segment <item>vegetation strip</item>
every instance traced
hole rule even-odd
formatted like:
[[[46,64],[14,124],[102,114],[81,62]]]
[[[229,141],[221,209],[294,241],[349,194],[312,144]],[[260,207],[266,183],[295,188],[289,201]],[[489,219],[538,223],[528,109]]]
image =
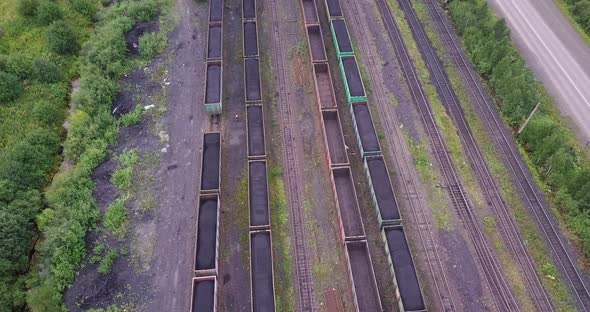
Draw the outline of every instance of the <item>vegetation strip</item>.
[[[59,139],[55,134],[62,131],[60,127],[63,117],[63,105],[67,89],[65,81],[80,76],[80,86],[73,96],[73,113],[68,119],[68,134],[63,146],[66,164],[54,178],[52,184],[45,192],[45,203],[25,206],[45,208],[35,219],[42,238],[35,247],[35,263],[28,272],[26,287],[22,277],[15,286],[15,277],[2,277],[0,296],[2,308],[9,309],[27,306],[34,311],[57,311],[62,309],[62,291],[71,284],[85,252],[85,236],[99,218],[93,195],[92,171],[107,155],[107,146],[115,142],[119,123],[111,113],[111,103],[117,92],[117,80],[127,70],[148,60],[148,55],[141,52],[154,41],[141,38],[139,50],[142,57],[131,61],[127,56],[124,34],[137,23],[152,20],[158,13],[164,1],[152,0],[140,2],[124,1],[97,12],[98,5],[95,1],[73,1],[69,7],[62,3],[21,1],[29,6],[20,12],[42,25],[50,25],[47,29],[47,44],[30,42],[29,38],[44,34],[35,26],[29,27],[26,19],[18,17],[6,23],[19,23],[20,27],[10,27],[9,40],[2,39],[3,51],[12,51],[18,47],[29,47],[30,58],[46,54],[59,61],[59,68],[43,61],[36,62],[36,70],[30,72],[40,79],[54,83],[46,93],[41,85],[26,86],[24,97],[32,91],[43,98],[52,100],[52,108],[32,100],[35,107],[25,107],[30,113],[41,107],[45,110],[40,116],[51,117],[42,123],[52,124],[54,133],[35,130],[28,135],[29,141],[20,140],[37,151],[25,151],[30,155],[38,155],[33,158],[18,156],[19,150],[3,150],[2,157],[9,157],[0,163],[20,170],[9,175],[22,179],[34,178],[35,183],[25,183],[38,189],[25,191],[28,197],[34,199],[54,171],[58,151]],[[21,79],[26,79],[26,67],[9,65],[9,70],[20,74]],[[5,180],[6,186],[14,185],[13,194],[25,194],[12,182]],[[76,55],[82,41],[89,39],[83,46],[79,64]],[[95,21],[98,26],[95,34],[91,36],[90,21]],[[18,240],[29,241],[29,234],[20,231]],[[33,226],[30,218],[23,228],[32,233]],[[8,60],[20,60],[26,66],[27,58],[13,58]],[[37,214],[35,209],[28,210],[31,214],[28,218]],[[151,46],[160,49],[164,46],[159,43]],[[2,200],[14,201],[14,197],[6,197]],[[9,274],[23,273],[20,269]],[[59,78],[59,72],[63,73],[65,78]],[[2,253],[3,256],[16,253]],[[28,40],[27,45],[21,40]]]

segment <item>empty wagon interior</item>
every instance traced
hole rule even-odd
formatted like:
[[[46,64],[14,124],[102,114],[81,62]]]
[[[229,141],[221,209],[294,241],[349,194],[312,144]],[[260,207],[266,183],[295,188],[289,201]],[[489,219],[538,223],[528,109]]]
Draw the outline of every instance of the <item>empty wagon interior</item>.
[[[320,105],[322,109],[331,108],[336,108],[337,106],[333,89],[332,81],[330,72],[327,64],[314,64],[314,72],[316,79],[316,83],[317,91],[319,95]]]
[[[322,111],[322,118],[323,118],[330,159],[332,165],[339,164],[347,164],[348,160],[345,143],[339,118],[337,111]]]
[[[320,29],[320,26],[308,26],[307,29],[310,47],[311,53],[312,58],[313,62],[326,61],[325,47]]]
[[[306,24],[314,24],[318,23],[318,18],[317,11],[314,0],[302,0],[303,9],[304,13],[304,16]]]
[[[381,311],[381,303],[379,293],[376,284],[374,272],[369,253],[368,247],[366,241],[360,241],[358,242],[350,242],[346,243],[346,249],[348,256],[352,279],[358,307],[359,311],[366,312]]]
[[[361,237],[365,234],[360,213],[352,176],[349,168],[335,168],[333,171],[333,175],[339,209],[344,229],[345,238],[352,237]]]

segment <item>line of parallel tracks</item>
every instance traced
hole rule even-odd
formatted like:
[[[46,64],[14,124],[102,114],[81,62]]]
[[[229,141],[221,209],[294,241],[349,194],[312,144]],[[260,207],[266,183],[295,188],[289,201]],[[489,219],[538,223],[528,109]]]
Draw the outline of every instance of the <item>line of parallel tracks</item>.
[[[467,122],[457,97],[452,88],[446,72],[433,47],[429,42],[426,34],[414,10],[408,0],[398,0],[410,24],[418,43],[419,48],[428,66],[429,71],[435,83],[436,88],[444,106],[456,125],[471,166],[489,205],[493,208],[498,221],[498,225],[505,241],[518,262],[532,300],[539,310],[552,312],[553,308],[544,289],[531,259],[523,243],[510,209],[502,198],[500,190],[491,174],[469,126]]]
[[[401,183],[414,217],[414,223],[418,228],[418,233],[434,283],[434,288],[442,311],[456,311],[449,285],[433,234],[430,221],[428,217],[427,208],[423,200],[416,196],[419,189],[414,178],[408,170],[413,166],[413,162],[408,158],[408,153],[398,152],[392,152],[400,179],[406,183]],[[352,6],[357,13],[351,14],[355,27],[352,27],[353,31],[360,27],[361,33],[355,36],[359,41],[363,55],[363,61],[367,63],[367,72],[375,93],[374,102],[378,105],[381,123],[389,135],[386,137],[389,147],[401,150],[404,139],[397,129],[397,124],[384,89],[384,83],[380,73],[374,71],[378,59],[370,49],[370,44],[366,35],[369,31],[360,19],[361,5],[357,0],[347,0],[348,4]]]
[[[555,227],[535,189],[533,181],[524,167],[514,144],[495,109],[493,102],[483,89],[480,82],[460,48],[448,25],[444,19],[442,10],[436,0],[425,0],[430,15],[433,19],[435,25],[440,31],[443,42],[447,48],[452,63],[458,69],[467,85],[472,96],[482,112],[492,136],[501,149],[503,154],[516,178],[518,184],[525,197],[547,240],[570,287],[580,308],[588,312],[590,308],[590,295],[568,251],[565,247]]]
[[[293,264],[295,268],[296,290],[298,297],[298,311],[314,311],[314,303],[310,259],[307,249],[306,238],[305,220],[301,197],[300,181],[302,172],[299,172],[301,167],[299,163],[293,130],[296,126],[291,106],[291,101],[288,89],[290,85],[285,69],[289,65],[284,63],[283,57],[286,51],[283,40],[283,35],[280,31],[280,24],[289,22],[282,21],[278,14],[277,1],[268,1],[271,11],[272,24],[271,43],[273,54],[273,60],[279,94],[278,103],[282,131],[283,166],[285,170],[288,202],[290,212],[292,252],[294,256]]]
[[[487,283],[492,294],[493,300],[498,310],[505,311],[519,311],[520,308],[515,299],[509,286],[506,282],[501,269],[482,230],[477,217],[473,211],[473,207],[466,194],[460,182],[440,132],[437,126],[416,72],[387,2],[383,0],[375,0],[390,39],[396,51],[401,66],[407,80],[408,87],[422,117],[426,131],[430,138],[433,150],[439,163],[441,171],[446,181],[448,190],[452,203],[461,219],[477,255],[477,259],[481,266],[484,279]],[[418,45],[428,43],[421,40],[417,40]],[[411,28],[417,26],[410,23]]]

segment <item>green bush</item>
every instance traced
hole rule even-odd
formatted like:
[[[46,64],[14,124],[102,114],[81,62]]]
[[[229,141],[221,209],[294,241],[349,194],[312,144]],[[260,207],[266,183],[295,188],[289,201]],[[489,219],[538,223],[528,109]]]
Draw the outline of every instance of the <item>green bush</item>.
[[[167,39],[165,34],[156,32],[149,32],[151,33],[146,33],[141,36],[139,40],[139,51],[141,56],[145,59],[151,59],[157,54],[163,51],[167,44]]]
[[[48,28],[46,34],[48,45],[51,51],[60,54],[70,54],[75,53],[78,49],[78,44],[76,40],[76,36],[73,30],[63,21],[54,21]]]
[[[143,114],[143,108],[141,105],[137,104],[134,110],[121,116],[119,120],[120,120],[121,124],[128,127],[130,126],[139,124],[142,120]]]
[[[36,15],[37,9],[39,5],[39,1],[37,0],[19,0],[18,3],[17,9],[19,13],[20,14],[25,17],[33,17]]]
[[[115,202],[108,206],[104,216],[103,222],[106,228],[110,230],[114,234],[123,239],[127,231],[127,210],[124,205],[124,201],[118,198]]]
[[[49,0],[42,0],[39,4],[36,10],[35,16],[38,22],[42,25],[49,25],[53,22],[63,19],[63,14],[60,7],[55,3]]]
[[[40,82],[49,83],[54,83],[59,81],[63,79],[63,76],[58,66],[51,62],[42,59],[38,59],[32,62],[32,78]]]
[[[17,77],[15,75],[0,71],[0,103],[5,102],[9,102],[13,100],[19,96],[23,92],[23,88]]]
[[[93,20],[98,9],[97,4],[95,0],[70,0],[71,4],[75,11],[76,11],[85,17],[89,20]]]

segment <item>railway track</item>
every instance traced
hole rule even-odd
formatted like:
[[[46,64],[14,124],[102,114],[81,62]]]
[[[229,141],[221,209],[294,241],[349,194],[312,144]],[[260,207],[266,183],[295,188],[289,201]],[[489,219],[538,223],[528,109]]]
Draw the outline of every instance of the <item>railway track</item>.
[[[398,153],[389,151],[396,164],[401,181],[407,182],[401,183],[414,217],[413,221],[417,226],[419,236],[433,281],[438,301],[443,311],[457,311],[451,291],[438,250],[427,212],[429,208],[425,206],[424,201],[415,196],[420,188],[408,170],[415,164],[408,158],[409,151]],[[364,34],[368,33],[365,24],[361,22],[358,14],[350,14],[356,27],[351,27],[360,43],[360,48],[363,52],[363,61],[367,62],[367,72],[375,94],[374,103],[378,104],[381,123],[387,132],[395,136],[395,140],[390,136],[385,136],[390,148],[401,149],[404,141],[398,130],[397,122],[388,102],[382,76],[373,69],[378,68],[376,58],[370,49],[366,48],[371,46]],[[347,0],[348,5],[358,12],[362,10],[358,1]],[[361,34],[355,30],[360,27]]]
[[[441,34],[441,38],[446,46],[452,62],[458,68],[472,95],[483,114],[486,122],[493,138],[501,149],[503,154],[516,178],[518,184],[525,197],[527,203],[536,218],[567,281],[580,308],[586,311],[590,311],[590,295],[575,264],[564,245],[555,227],[534,187],[534,183],[523,165],[515,145],[510,139],[493,103],[482,86],[469,62],[466,58],[445,21],[439,5],[433,0],[425,0],[430,15]]]
[[[436,88],[444,106],[456,125],[471,166],[489,204],[493,209],[499,222],[497,223],[510,250],[514,255],[524,276],[533,303],[540,311],[552,311],[553,307],[544,289],[531,259],[522,241],[518,228],[512,216],[511,210],[503,199],[500,191],[486,164],[485,160],[468,124],[457,97],[452,88],[444,68],[433,47],[429,42],[425,31],[418,19],[414,10],[408,0],[398,0],[410,24],[415,37],[419,44],[419,48],[428,66],[431,75],[435,83]]]
[[[447,184],[447,188],[453,204],[463,223],[477,255],[477,259],[482,267],[483,276],[493,295],[493,300],[498,310],[508,311],[519,311],[520,308],[514,297],[510,288],[505,279],[489,244],[482,231],[477,217],[473,212],[473,208],[459,180],[440,132],[435,122],[427,100],[424,94],[407,50],[404,44],[390,9],[385,0],[375,0],[389,37],[393,44],[413,98],[423,119],[425,129],[431,140],[433,150],[439,163],[442,172]],[[418,45],[427,43],[417,39]]]
[[[273,60],[279,94],[278,99],[278,104],[282,130],[283,167],[286,178],[287,193],[291,224],[293,263],[295,268],[296,288],[299,311],[315,311],[310,260],[306,244],[306,234],[304,213],[301,198],[300,184],[301,180],[301,166],[298,159],[295,155],[297,150],[292,130],[296,125],[291,106],[291,98],[287,89],[290,85],[285,69],[288,65],[284,61],[283,57],[286,51],[280,29],[281,20],[278,14],[277,1],[267,1],[270,7],[272,23],[272,37],[271,44],[273,56]]]

